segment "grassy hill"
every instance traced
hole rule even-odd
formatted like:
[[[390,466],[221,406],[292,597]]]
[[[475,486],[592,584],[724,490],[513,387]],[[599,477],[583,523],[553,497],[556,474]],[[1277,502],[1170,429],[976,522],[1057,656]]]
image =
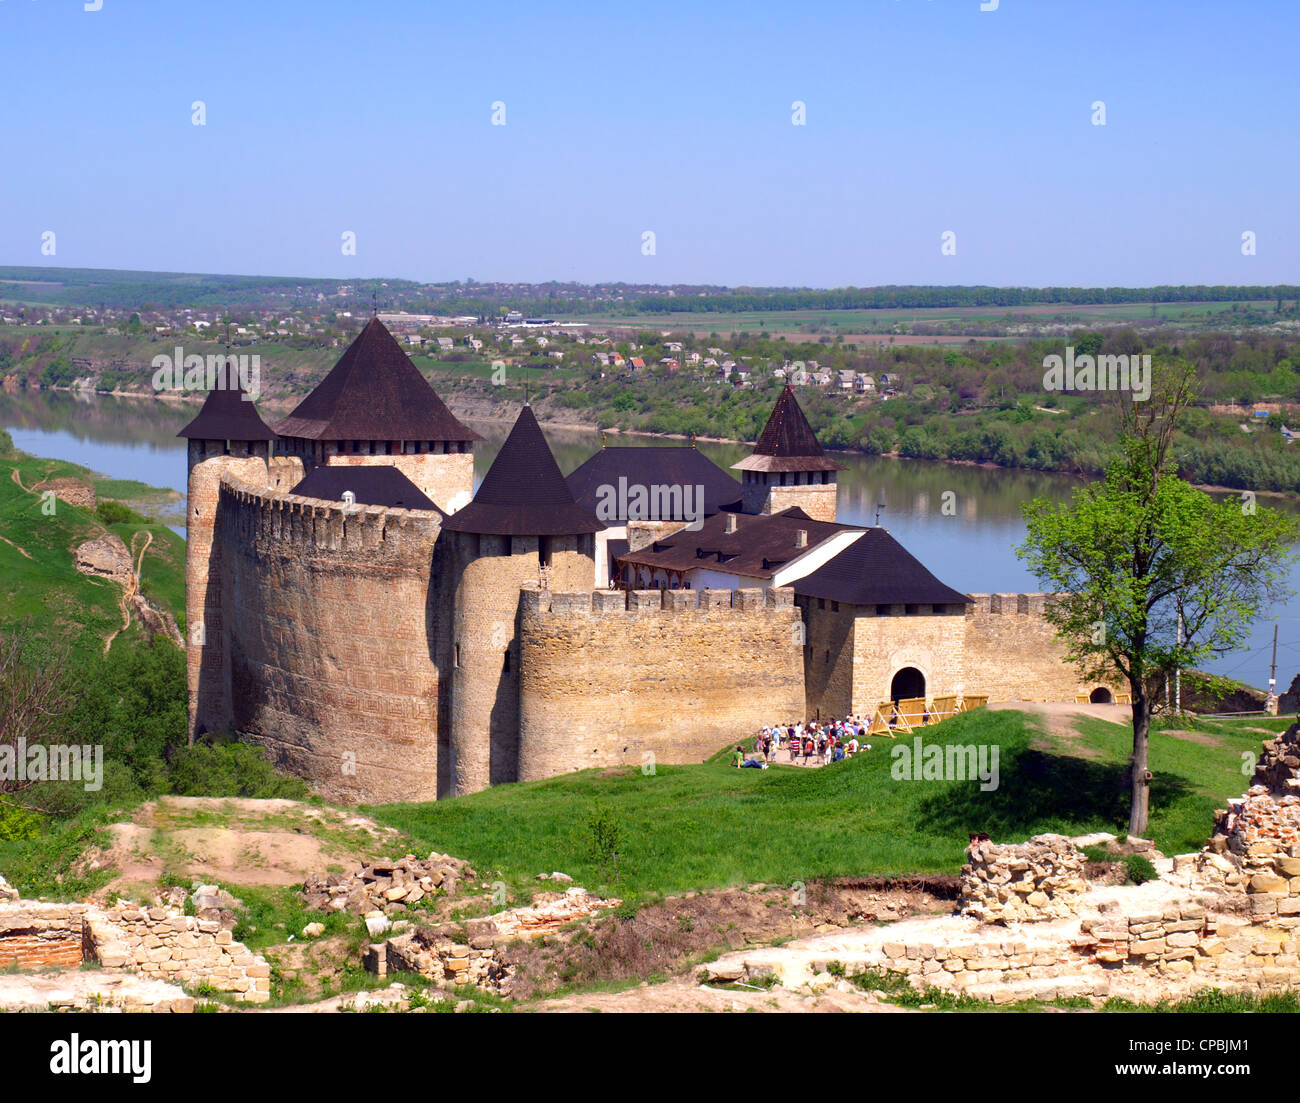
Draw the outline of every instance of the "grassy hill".
[[[456,854],[520,884],[557,869],[591,885],[608,879],[623,894],[670,893],[750,882],[786,884],[832,876],[958,872],[969,832],[986,831],[998,842],[1020,841],[1045,831],[1072,834],[1104,830],[1122,835],[1127,821],[1126,762],[1132,735],[1126,726],[1086,719],[1070,735],[1049,735],[1028,712],[981,710],[924,730],[924,743],[997,745],[1001,786],[986,794],[976,782],[894,781],[892,749],[911,740],[871,739],[873,751],[818,771],[778,765],[764,771],[731,769],[724,753],[701,765],[661,766],[649,777],[636,769],[586,771],[538,782],[502,786],[448,802],[378,806],[369,812],[430,848]],[[1265,733],[1248,729],[1257,721],[1203,725],[1199,731],[1152,735],[1152,838],[1167,855],[1200,849],[1211,829],[1213,811],[1246,788],[1242,753],[1257,754]],[[617,875],[607,879],[593,856],[587,818],[600,806],[608,809],[625,833]],[[1281,731],[1287,720],[1270,720],[1261,725]]]
[[[74,563],[75,549],[85,541],[112,531],[138,552],[147,537],[150,541],[141,561],[141,588],[146,597],[184,624],[184,540],[163,524],[143,519],[105,525],[93,511],[57,501],[53,515],[42,512],[41,495],[30,490],[46,479],[73,476],[93,486],[101,500],[138,501],[155,489],[133,482],[105,479],[73,463],[13,453],[0,459],[0,630],[28,621],[46,638],[67,639],[79,655],[103,650],[104,643],[124,625],[119,603],[122,590],[116,583],[77,572]],[[113,644],[140,636],[138,626],[115,637]]]

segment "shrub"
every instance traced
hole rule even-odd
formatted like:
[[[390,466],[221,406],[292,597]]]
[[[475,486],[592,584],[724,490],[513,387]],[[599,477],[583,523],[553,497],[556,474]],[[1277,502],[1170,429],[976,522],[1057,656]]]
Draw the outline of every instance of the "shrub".
[[[1132,854],[1126,856],[1123,860],[1127,870],[1129,882],[1135,884],[1141,884],[1156,879],[1158,874],[1152,862],[1144,856],[1139,854]]]
[[[98,501],[96,508],[96,514],[100,521],[107,525],[125,523],[143,520],[140,516],[121,503],[109,500]]]
[[[172,754],[168,772],[171,790],[178,795],[193,796],[302,799],[309,795],[309,788],[301,779],[280,774],[257,747],[242,743],[200,744],[177,749]]]

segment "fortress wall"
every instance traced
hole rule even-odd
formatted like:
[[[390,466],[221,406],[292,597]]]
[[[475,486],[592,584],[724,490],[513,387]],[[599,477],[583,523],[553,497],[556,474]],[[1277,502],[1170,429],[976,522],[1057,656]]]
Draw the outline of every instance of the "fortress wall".
[[[219,490],[222,478],[232,474],[253,485],[267,484],[267,463],[260,458],[217,455],[204,459],[199,441],[189,441],[188,451],[186,575],[186,652],[189,734],[225,729],[232,724],[230,681],[230,639],[222,605],[223,567],[227,560],[217,539]]]
[[[798,615],[791,589],[720,591],[607,591],[563,593],[524,587],[520,607],[521,678],[519,780],[533,780],[589,767],[642,766],[647,751],[660,763],[698,762],[730,742],[749,741],[763,725],[800,716],[804,706],[803,664]]]
[[[448,513],[454,513],[470,501],[473,487],[473,456],[471,452],[464,453],[397,455],[332,454],[327,456],[326,465],[334,467],[375,465],[396,467],[441,509]]]
[[[1064,662],[1065,647],[1043,615],[1049,597],[1043,593],[969,594],[973,601],[966,614],[966,693],[989,696],[990,700],[1043,700],[1072,702],[1076,694],[1092,688],[1081,683],[1076,666]]]
[[[968,618],[962,615],[961,606],[956,606],[956,612],[943,613],[944,607],[920,606],[913,615],[905,615],[905,605],[890,606],[890,615],[877,616],[875,606],[852,608],[855,615],[852,661],[853,714],[869,717],[879,704],[891,698],[891,685],[894,675],[907,666],[916,668],[925,676],[926,698],[950,695],[964,690],[971,693],[985,692],[971,678],[968,659],[969,637]]]
[[[537,538],[448,533],[453,574],[448,581],[455,595],[450,632],[450,782],[455,796],[478,791],[491,785],[518,780],[519,744],[519,684],[521,660],[517,629],[521,586],[539,583],[540,567]],[[594,584],[593,537],[551,537],[551,562],[548,573],[552,586],[590,589]]]
[[[438,617],[431,596],[433,546],[441,529],[436,514],[326,504],[297,496],[257,490],[228,480],[220,486],[220,548],[225,574],[222,610],[230,629],[230,675],[235,727],[247,738],[267,748],[280,764],[311,781],[327,798],[348,801],[421,800],[437,797],[438,678],[434,653]]]
[[[819,608],[817,599],[797,597],[796,602],[802,609],[805,643],[804,649],[805,695],[806,704],[802,716],[792,719],[841,718],[853,711],[855,630],[855,607],[845,604],[836,612],[827,601]]]

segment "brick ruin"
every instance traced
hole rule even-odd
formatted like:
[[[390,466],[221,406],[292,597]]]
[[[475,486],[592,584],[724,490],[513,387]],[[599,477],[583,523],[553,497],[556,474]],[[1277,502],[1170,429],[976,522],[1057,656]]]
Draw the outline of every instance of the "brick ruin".
[[[1230,992],[1277,992],[1300,987],[1300,723],[1264,745],[1248,795],[1217,814],[1215,833],[1202,851],[1155,862],[1162,876],[1136,887],[1083,883],[1083,858],[1075,848],[1097,839],[1043,835],[1016,846],[973,841],[963,870],[960,914],[918,919],[724,957],[701,970],[707,981],[755,980],[769,975],[790,986],[830,979],[829,968],[836,961],[850,974],[873,970],[902,975],[917,990],[935,989],[1003,1003],[1032,999],[1120,997],[1144,1003],[1185,998],[1208,986]]]
[[[174,907],[101,906],[85,903],[55,903],[22,899],[0,878],[0,967],[16,965],[19,971],[75,970],[87,964],[100,970],[78,987],[84,991],[71,1004],[89,1008],[101,1003],[129,1010],[193,1011],[194,1001],[178,985],[206,985],[255,1005],[270,999],[270,969],[267,961],[237,941],[218,919],[191,916]],[[114,974],[129,972],[157,985],[121,984]],[[8,1006],[0,991],[0,1007]]]

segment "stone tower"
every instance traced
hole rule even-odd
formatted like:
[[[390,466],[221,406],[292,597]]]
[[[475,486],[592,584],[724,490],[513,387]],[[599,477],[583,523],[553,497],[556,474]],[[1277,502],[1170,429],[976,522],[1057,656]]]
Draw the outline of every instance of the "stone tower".
[[[595,581],[594,534],[604,527],[589,510],[577,505],[545,440],[531,407],[526,404],[471,503],[443,522],[440,567],[452,596],[448,638],[450,789],[456,796],[518,779],[519,692],[518,625],[521,587],[528,583],[565,590],[592,590]]]
[[[264,488],[268,480],[268,467],[275,436],[262,420],[251,399],[235,378],[232,386],[210,391],[198,415],[177,434],[188,439],[187,460],[188,480],[186,570],[187,685],[190,738],[231,726],[229,640],[222,610],[222,565],[215,536],[221,478],[228,473],[251,485]]]
[[[826,457],[788,383],[783,389],[751,456],[733,465],[732,469],[741,471],[743,483],[742,503],[744,512],[752,514],[772,514],[797,506],[814,520],[832,522],[836,520],[837,472],[845,468]]]
[[[318,465],[341,466],[380,465],[395,467],[446,513],[453,513],[469,502],[473,487],[473,442],[482,438],[455,418],[384,325],[376,317],[367,324],[333,368],[291,414],[273,426],[281,439],[280,452],[302,459],[305,474]]]

